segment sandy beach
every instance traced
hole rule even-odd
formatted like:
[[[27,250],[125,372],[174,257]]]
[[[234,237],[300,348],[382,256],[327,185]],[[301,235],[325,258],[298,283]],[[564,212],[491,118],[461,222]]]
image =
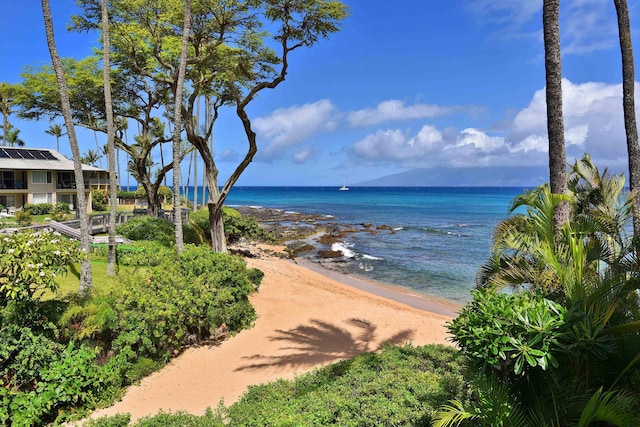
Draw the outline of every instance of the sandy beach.
[[[400,344],[410,342],[416,345],[431,343],[447,343],[445,323],[455,315],[456,306],[354,278],[318,271],[274,255],[246,260],[249,266],[261,269],[265,274],[260,289],[250,298],[259,316],[255,325],[218,345],[189,348],[165,367],[128,389],[123,399],[112,406],[95,412],[91,418],[119,413],[130,413],[133,420],[161,411],[183,411],[200,415],[209,407],[215,408],[221,400],[226,405],[236,402],[249,386],[283,378],[288,379],[317,367],[369,351],[375,351],[388,342]]]

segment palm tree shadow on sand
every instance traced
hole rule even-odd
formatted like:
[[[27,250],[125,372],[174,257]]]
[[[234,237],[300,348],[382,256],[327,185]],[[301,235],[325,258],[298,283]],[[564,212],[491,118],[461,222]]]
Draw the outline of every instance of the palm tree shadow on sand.
[[[405,329],[396,333],[377,346],[372,346],[376,333],[377,326],[368,320],[352,318],[344,322],[358,329],[355,334],[334,324],[312,318],[308,324],[301,325],[289,330],[276,330],[277,334],[268,338],[272,341],[279,341],[289,344],[279,349],[286,351],[286,355],[271,355],[258,354],[244,357],[249,363],[236,369],[236,371],[253,370],[258,370],[269,367],[286,367],[290,368],[319,365],[353,357],[362,353],[380,350],[385,344],[402,344],[413,338],[415,334],[415,329]]]

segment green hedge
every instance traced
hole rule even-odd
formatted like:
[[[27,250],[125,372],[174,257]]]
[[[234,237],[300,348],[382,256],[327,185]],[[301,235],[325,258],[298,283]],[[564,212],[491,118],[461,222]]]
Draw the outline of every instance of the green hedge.
[[[346,426],[430,426],[434,415],[441,405],[453,398],[465,400],[468,394],[467,386],[462,374],[463,368],[462,357],[454,348],[437,345],[415,347],[407,345],[403,347],[388,346],[379,353],[369,353],[322,368],[291,381],[280,380],[266,385],[252,386],[240,401],[231,406],[228,415],[231,426],[321,426],[327,425]]]
[[[116,246],[116,259],[118,265],[129,266],[158,266],[168,256],[172,253],[172,250],[155,241],[137,241],[130,245],[120,244]],[[96,257],[107,258],[108,254],[108,244],[92,244],[92,252]]]
[[[378,353],[368,353],[321,368],[300,376],[293,380],[280,380],[264,385],[252,386],[237,403],[228,408],[218,408],[216,412],[210,410],[202,417],[183,414],[161,414],[138,421],[134,426],[200,426],[215,427],[226,425],[235,427],[308,426],[374,427],[381,426],[431,426],[433,417],[438,409],[450,399],[468,400],[470,396],[468,385],[463,378],[463,358],[454,348],[438,345],[415,347],[409,345],[401,347],[388,346]],[[96,420],[90,427],[107,427],[126,426],[126,415]]]

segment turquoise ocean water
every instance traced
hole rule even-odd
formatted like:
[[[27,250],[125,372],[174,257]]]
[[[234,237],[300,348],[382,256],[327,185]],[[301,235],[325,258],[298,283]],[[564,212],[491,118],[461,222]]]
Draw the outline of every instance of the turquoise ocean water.
[[[225,204],[270,207],[299,212],[333,216],[336,222],[350,224],[371,223],[375,225],[387,225],[397,230],[395,234],[382,230],[374,235],[367,233],[352,233],[347,236],[343,249],[352,256],[334,266],[344,272],[400,286],[459,303],[471,300],[470,290],[474,287],[475,273],[488,256],[494,226],[507,216],[510,202],[524,188],[502,187],[479,187],[475,188],[443,187],[394,188],[382,187],[351,187],[349,191],[338,191],[338,187],[236,187],[231,192]],[[192,187],[188,193],[192,200],[193,191]]]

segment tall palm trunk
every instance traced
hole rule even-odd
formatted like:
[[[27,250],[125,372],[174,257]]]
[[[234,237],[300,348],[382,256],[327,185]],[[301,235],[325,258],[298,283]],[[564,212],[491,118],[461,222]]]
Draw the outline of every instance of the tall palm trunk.
[[[108,253],[107,274],[110,276],[116,276],[116,231],[117,199],[116,184],[115,161],[115,132],[111,89],[110,70],[110,51],[109,28],[109,18],[107,8],[107,0],[101,0],[102,23],[103,37],[103,72],[104,86],[105,106],[107,126],[107,151],[110,189],[109,193],[110,211],[108,229]]]
[[[61,61],[56,46],[51,13],[48,0],[41,0],[47,42],[61,98],[61,106],[73,159],[74,167],[74,174],[76,183],[78,211],[80,220],[81,242],[81,249],[88,256],[90,248],[90,236],[82,168],[81,157],[73,121],[68,91]],[[90,291],[92,287],[91,266],[90,260],[88,257],[81,262],[80,287],[80,292],[85,293]]]
[[[568,194],[566,154],[565,149],[563,116],[562,105],[562,75],[560,41],[559,14],[560,0],[543,0],[543,25],[545,56],[546,88],[547,120],[549,155],[550,189],[553,194]],[[557,232],[569,219],[569,206],[567,202],[560,203],[554,213],[554,228]]]
[[[632,45],[628,4],[626,0],[614,0],[617,13],[622,65],[623,91],[623,104],[625,128],[626,133],[629,167],[629,179],[630,189],[639,192],[634,196],[633,215],[634,235],[640,236],[640,147],[638,141],[638,134],[635,111],[634,84],[634,58]]]
[[[182,124],[182,96],[183,92],[186,68],[188,41],[190,30],[191,13],[190,4],[190,0],[186,0],[181,55],[175,90],[174,122],[173,145],[173,187],[174,191],[173,198],[176,244],[176,247],[179,253],[183,250],[184,246],[182,224],[182,213],[180,204],[179,183],[180,157],[180,148]]]

